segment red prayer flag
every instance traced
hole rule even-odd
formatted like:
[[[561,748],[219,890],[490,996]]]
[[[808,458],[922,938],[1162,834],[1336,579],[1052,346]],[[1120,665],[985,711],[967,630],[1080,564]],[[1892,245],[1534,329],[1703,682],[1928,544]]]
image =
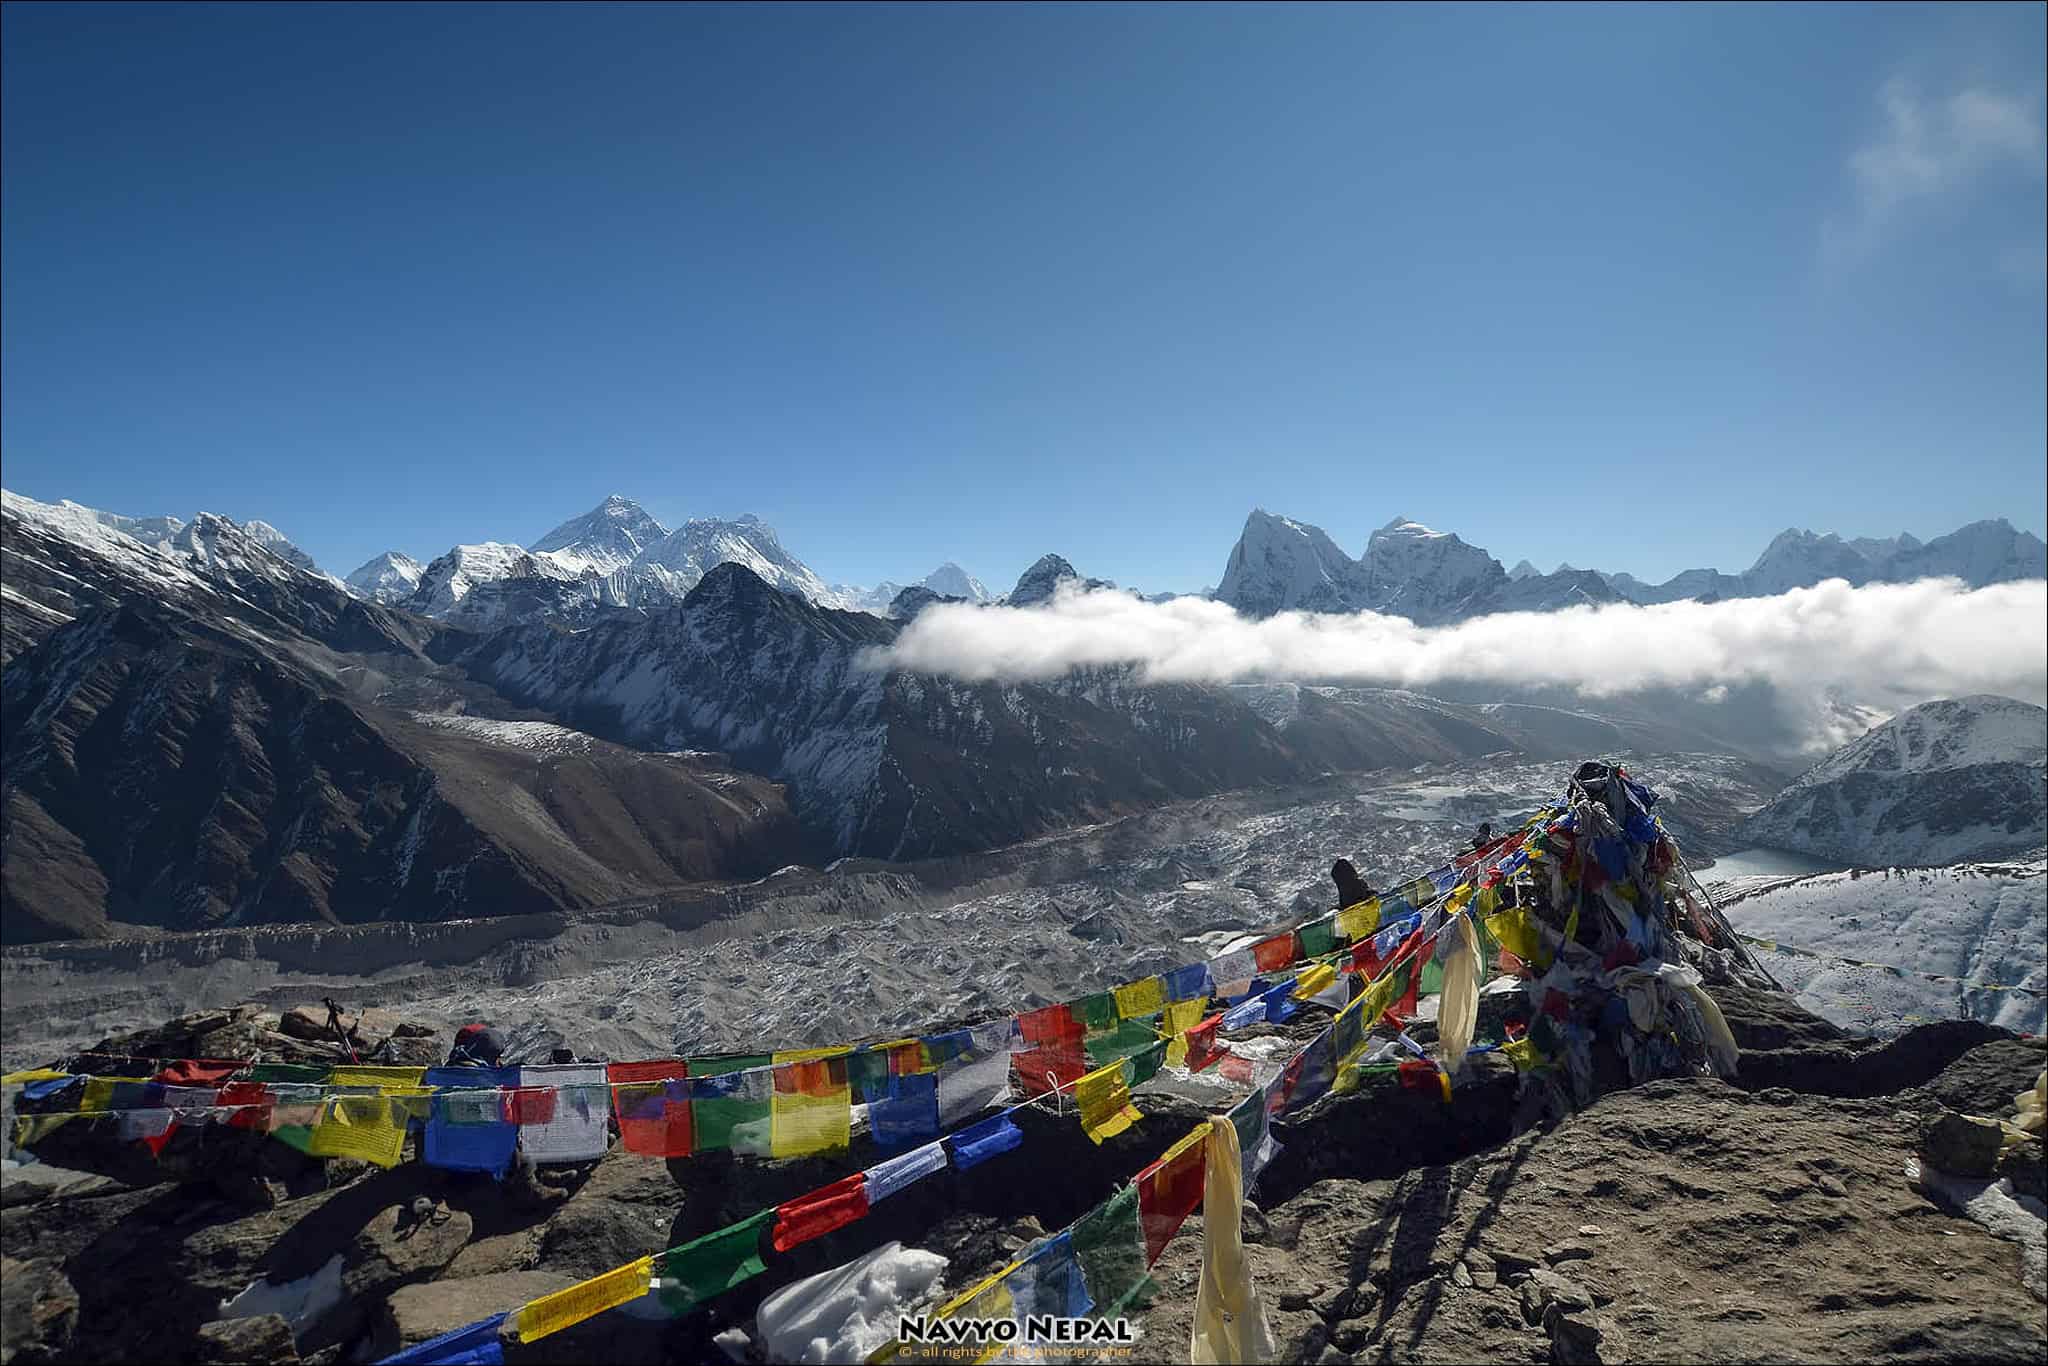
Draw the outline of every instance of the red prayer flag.
[[[271,1092],[261,1083],[244,1081],[229,1083],[220,1089],[216,1103],[222,1107],[235,1106],[256,1107],[234,1110],[229,1119],[230,1127],[262,1131],[268,1131],[272,1100]]]
[[[1262,941],[1253,946],[1255,962],[1259,971],[1264,972],[1277,970],[1291,964],[1297,956],[1296,937],[1292,930]]]
[[[772,1241],[775,1250],[784,1252],[855,1221],[869,1213],[869,1202],[864,1172],[854,1174],[778,1207]]]
[[[502,1094],[503,1113],[505,1121],[519,1125],[547,1123],[554,1117],[557,1091],[551,1087],[524,1087],[505,1090]]]
[[[613,1089],[614,1105],[620,1129],[621,1145],[630,1152],[653,1157],[685,1157],[693,1154],[694,1136],[691,1105],[688,1096],[664,1085],[688,1077],[687,1060],[660,1060],[609,1064],[607,1078]]]
[[[234,1073],[250,1065],[246,1062],[198,1059],[180,1059],[167,1064],[153,1079],[168,1085],[187,1086],[219,1086]]]
[[[1147,1266],[1154,1264],[1187,1217],[1201,1205],[1204,1194],[1207,1144],[1198,1140],[1181,1147],[1139,1173],[1135,1180],[1138,1189],[1140,1218],[1146,1245]]]
[[[1012,1056],[1012,1080],[1025,1096],[1038,1096],[1076,1081],[1089,1070],[1085,1049],[1085,1026],[1065,1004],[1057,1004],[1018,1016],[1021,1038],[1027,1046]]]
[[[1190,1072],[1199,1072],[1226,1056],[1227,1050],[1218,1043],[1217,1035],[1224,1013],[1217,1012],[1185,1032],[1187,1043],[1186,1066]]]

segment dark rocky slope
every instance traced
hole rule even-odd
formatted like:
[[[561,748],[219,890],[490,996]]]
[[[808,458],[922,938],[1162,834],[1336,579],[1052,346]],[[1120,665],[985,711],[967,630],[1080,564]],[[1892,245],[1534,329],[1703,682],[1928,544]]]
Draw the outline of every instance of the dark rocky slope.
[[[1576,1115],[1548,1122],[1502,1061],[1482,1057],[1457,1086],[1454,1105],[1382,1083],[1321,1103],[1275,1131],[1285,1149],[1255,1187],[1245,1214],[1248,1251],[1288,1361],[2039,1360],[2045,1345],[2041,1301],[2022,1284],[2019,1249],[1935,1204],[1905,1174],[1926,1120],[1948,1107],[1999,1114],[2048,1061],[2048,1045],[1981,1028],[1926,1027],[1881,1050],[1845,1037],[1771,993],[1718,988],[1731,1023],[1746,1042],[1744,1082],[1663,1081],[1607,1094]],[[269,1140],[214,1130],[177,1136],[159,1166],[79,1134],[65,1157],[61,1130],[44,1151],[74,1166],[10,1175],[3,1191],[5,1353],[10,1361],[365,1360],[683,1241],[866,1165],[872,1154],[764,1165],[715,1157],[662,1163],[622,1154],[504,1188],[407,1163],[384,1173],[313,1164]],[[508,1361],[685,1362],[719,1359],[712,1333],[746,1321],[768,1291],[897,1238],[950,1256],[949,1284],[968,1285],[1034,1236],[1072,1221],[1205,1113],[1184,1101],[1145,1097],[1146,1120],[1098,1147],[1067,1117],[1024,1111],[1025,1145],[1017,1153],[909,1188],[858,1223],[803,1247],[698,1316],[671,1325],[610,1313],[530,1347],[511,1346]],[[348,1298],[293,1344],[279,1322],[212,1323],[217,1304],[257,1279],[303,1277],[339,1255]],[[1154,1269],[1159,1293],[1139,1310],[1149,1360],[1183,1357],[1202,1239],[1197,1215]],[[446,1205],[447,1220],[407,1232],[410,1203],[421,1194]],[[187,1042],[209,1049],[244,1044],[232,1019]],[[1852,1096],[1792,1087],[1849,1071]]]

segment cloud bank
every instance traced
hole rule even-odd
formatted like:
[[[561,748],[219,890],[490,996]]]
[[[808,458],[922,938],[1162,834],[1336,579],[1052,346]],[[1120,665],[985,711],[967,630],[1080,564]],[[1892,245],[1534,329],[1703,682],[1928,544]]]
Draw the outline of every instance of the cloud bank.
[[[1084,666],[1132,666],[1145,682],[1283,681],[1363,684],[1424,690],[1447,682],[1496,683],[1511,688],[1566,687],[1589,699],[1675,688],[1715,701],[1717,689],[1767,682],[1793,696],[1831,696],[1893,710],[1932,698],[1990,692],[2041,704],[2048,699],[2048,582],[2032,580],[1972,590],[1953,578],[1853,587],[1839,579],[1769,598],[1570,608],[1559,612],[1502,614],[1434,628],[1370,612],[1347,615],[1285,613],[1266,619],[1245,618],[1224,604],[1189,597],[1153,604],[1119,591],[1079,591],[1067,584],[1049,604],[1021,608],[936,604],[911,621],[892,646],[871,652],[871,665],[947,675],[969,681],[1045,680]]]

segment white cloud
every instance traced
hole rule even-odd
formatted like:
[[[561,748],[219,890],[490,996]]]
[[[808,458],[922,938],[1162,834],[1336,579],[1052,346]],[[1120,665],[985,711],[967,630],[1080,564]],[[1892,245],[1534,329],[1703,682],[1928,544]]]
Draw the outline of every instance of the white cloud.
[[[1370,612],[1347,615],[1284,613],[1264,620],[1242,617],[1225,604],[1190,598],[1151,605],[1122,592],[1063,589],[1050,604],[1024,608],[939,605],[920,614],[887,649],[872,652],[870,665],[946,674],[972,681],[1046,679],[1081,666],[1133,666],[1147,682],[1315,681],[1424,689],[1447,682],[1490,682],[1507,688],[1561,686],[1598,698],[1671,687],[1725,698],[1727,687],[1762,682],[1779,688],[1788,706],[1819,716],[1821,702],[1895,710],[1935,697],[1985,692],[2048,702],[2048,582],[2034,580],[1971,590],[1952,578],[1854,588],[1839,579],[1769,598],[1572,608],[1560,612],[1502,614],[1431,629]]]
[[[1871,140],[1851,154],[1846,165],[1853,205],[1823,225],[1822,247],[1825,258],[1838,266],[1865,259],[1877,250],[1889,230],[1915,202],[1964,192],[1989,171],[2016,168],[2040,177],[2048,165],[2048,139],[2037,98],[1971,87],[1941,99],[1928,100],[1906,81],[1894,79],[1880,91],[1883,123]]]

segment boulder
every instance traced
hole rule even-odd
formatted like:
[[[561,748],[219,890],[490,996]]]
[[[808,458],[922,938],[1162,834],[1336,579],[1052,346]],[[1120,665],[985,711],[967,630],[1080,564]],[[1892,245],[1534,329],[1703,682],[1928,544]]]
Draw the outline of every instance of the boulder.
[[[563,1202],[541,1230],[538,1264],[582,1279],[676,1245],[675,1220],[684,1198],[664,1165],[615,1149],[592,1170],[587,1181]]]
[[[1921,1136],[1920,1155],[1933,1166],[1951,1175],[1971,1177],[1990,1177],[1995,1173],[2003,1144],[2004,1131],[1997,1122],[1947,1111],[1925,1127]]]
[[[532,1300],[576,1284],[575,1278],[549,1271],[530,1270],[504,1272],[456,1280],[440,1280],[403,1286],[392,1292],[379,1309],[373,1328],[373,1348],[378,1356],[389,1355],[502,1312],[515,1311]]]
[[[59,1359],[72,1340],[77,1326],[79,1300],[75,1290],[58,1265],[43,1260],[19,1261],[11,1257],[0,1257],[0,1363],[28,1365]]]
[[[1996,1175],[2010,1182],[2015,1193],[2048,1204],[2048,1150],[2040,1136],[2006,1144],[1997,1162]]]
[[[189,1359],[196,1366],[294,1366],[301,1361],[290,1325],[280,1314],[264,1314],[254,1316],[220,1320],[201,1325],[197,1331],[194,1351]]]
[[[343,1285],[351,1300],[360,1303],[380,1299],[405,1284],[432,1276],[446,1267],[469,1240],[474,1227],[470,1216],[463,1211],[438,1208],[426,1218],[416,1217],[410,1205],[390,1205],[379,1212],[357,1233],[346,1255]]]
[[[1599,1349],[1604,1334],[1598,1318],[1590,1307],[1568,1309],[1557,1303],[1545,1311],[1543,1322],[1551,1341],[1551,1360],[1559,1366],[1593,1366],[1602,1360]]]

